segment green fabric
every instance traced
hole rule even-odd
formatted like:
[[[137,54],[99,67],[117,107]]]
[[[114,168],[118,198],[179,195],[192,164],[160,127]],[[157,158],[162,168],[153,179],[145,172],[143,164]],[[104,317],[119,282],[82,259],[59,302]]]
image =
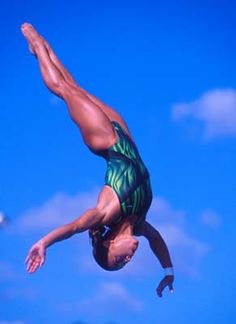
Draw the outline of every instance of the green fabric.
[[[105,178],[105,184],[113,188],[117,195],[120,201],[122,213],[121,217],[133,214],[137,214],[141,218],[145,217],[147,211],[150,206],[152,198],[152,195],[148,171],[143,162],[134,143],[117,122],[112,122],[118,137],[117,143],[102,153],[107,162],[107,170]]]

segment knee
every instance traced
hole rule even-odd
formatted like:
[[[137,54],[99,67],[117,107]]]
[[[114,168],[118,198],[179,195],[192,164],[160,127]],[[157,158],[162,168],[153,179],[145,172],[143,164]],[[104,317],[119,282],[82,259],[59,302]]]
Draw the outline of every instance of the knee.
[[[65,92],[66,86],[65,82],[62,78],[48,77],[46,81],[46,84],[50,90],[56,94],[61,97],[63,97]]]
[[[47,81],[46,79],[46,84],[49,89],[58,96],[65,100],[67,91],[67,84],[63,78],[53,78],[49,77]]]

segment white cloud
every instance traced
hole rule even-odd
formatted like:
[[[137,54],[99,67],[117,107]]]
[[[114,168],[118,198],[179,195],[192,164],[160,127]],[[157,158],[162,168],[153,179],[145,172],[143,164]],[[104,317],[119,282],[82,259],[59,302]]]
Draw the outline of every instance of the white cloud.
[[[122,308],[122,313],[128,312],[132,312],[135,314],[144,310],[144,303],[140,299],[133,295],[127,290],[125,286],[118,282],[107,282],[98,284],[92,295],[85,299],[75,303],[66,304],[60,305],[60,310],[64,310],[65,312],[69,312],[76,309],[79,315],[83,317],[96,319],[96,320],[102,317],[104,320],[104,316],[108,317],[112,316],[114,319],[120,312]]]
[[[93,207],[96,203],[97,196],[99,191],[95,189],[90,192],[86,193],[79,193],[73,196],[70,196],[64,193],[57,193],[50,199],[40,206],[34,207],[20,215],[17,221],[12,226],[12,230],[18,232],[27,232],[47,230],[51,229],[55,227],[69,222],[75,218],[80,216],[86,209]]]
[[[211,250],[211,247],[207,244],[189,235],[185,227],[181,227],[177,225],[173,224],[166,224],[164,225],[160,225],[159,229],[166,241],[172,256],[175,269],[187,275],[192,276],[198,276],[199,272],[198,268],[202,258]]]
[[[236,136],[236,90],[232,89],[217,89],[205,93],[198,99],[192,102],[188,103],[181,103],[177,104],[172,107],[172,116],[176,121],[190,117],[203,123],[203,130],[205,138],[210,139],[221,137],[230,136]]]
[[[206,210],[202,213],[201,217],[201,221],[210,228],[212,229],[216,229],[220,227],[222,221],[219,215],[217,214],[213,211],[209,210]]]
[[[167,200],[161,197],[154,197],[152,203],[149,213],[151,218],[156,222],[157,221],[160,223],[172,223],[177,224],[181,227],[184,223],[186,218],[186,212],[185,212],[181,210],[175,210],[170,204]]]
[[[100,293],[95,295],[95,299],[102,302],[107,304],[107,302],[111,303],[111,306],[108,308],[115,307],[117,310],[117,306],[114,306],[117,302],[123,305],[136,313],[137,312],[142,311],[144,306],[142,301],[128,292],[128,291],[123,285],[119,283],[114,282],[112,283],[105,283],[101,284],[100,291],[98,292]]]
[[[154,198],[152,206],[150,210],[149,217],[150,221],[160,232],[167,244],[174,263],[175,269],[181,272],[190,276],[198,275],[199,264],[204,256],[210,251],[211,247],[207,244],[203,242],[199,239],[193,236],[188,229],[187,216],[185,212],[180,210],[176,210],[172,208],[170,204],[164,199],[159,197],[160,198]]]

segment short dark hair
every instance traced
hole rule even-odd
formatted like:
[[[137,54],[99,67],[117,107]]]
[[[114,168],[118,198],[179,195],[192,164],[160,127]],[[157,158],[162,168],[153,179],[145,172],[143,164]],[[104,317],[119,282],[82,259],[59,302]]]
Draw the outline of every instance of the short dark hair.
[[[113,270],[109,267],[108,262],[108,248],[103,245],[103,239],[102,239],[96,243],[93,247],[93,254],[94,258],[100,267],[101,267],[105,270],[109,271]]]
[[[89,236],[91,240],[93,248],[93,255],[95,260],[98,264],[101,267],[105,270],[110,271],[114,270],[108,265],[108,249],[107,247],[103,245],[103,243],[107,238],[109,234],[106,230],[105,227],[100,227],[99,229],[93,230],[89,230]]]

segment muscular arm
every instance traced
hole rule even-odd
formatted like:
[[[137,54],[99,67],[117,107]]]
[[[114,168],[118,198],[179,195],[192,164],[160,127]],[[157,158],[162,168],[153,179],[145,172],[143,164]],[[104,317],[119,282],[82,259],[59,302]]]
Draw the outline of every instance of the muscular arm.
[[[48,247],[56,242],[67,239],[75,234],[83,232],[89,229],[98,225],[102,224],[102,217],[96,208],[87,211],[81,216],[70,223],[59,227],[53,230],[46,235],[42,238],[41,239],[45,247]]]
[[[66,239],[77,233],[82,232],[99,225],[103,223],[103,217],[96,208],[87,211],[80,217],[76,219],[72,222],[68,224],[59,227],[53,230],[43,237],[37,242],[32,246],[27,256],[25,261],[27,265],[27,270],[29,273],[33,273],[40,267],[44,264],[46,255],[46,251],[47,247],[48,247],[56,242]]]
[[[173,266],[167,246],[165,242],[159,232],[152,226],[148,223],[149,222],[144,221],[135,232],[134,235],[144,236],[148,241],[151,248],[154,254],[158,259],[165,271],[165,275],[164,277],[159,284],[156,290],[159,297],[162,297],[162,293],[164,289],[168,286],[170,291],[173,292],[173,286],[172,286],[174,279],[173,270]]]
[[[145,237],[148,241],[151,248],[154,254],[158,259],[163,268],[166,268],[173,267],[169,253],[167,246],[165,242],[159,232],[151,225],[147,222],[145,220],[140,226],[135,233],[135,235],[141,235]]]

